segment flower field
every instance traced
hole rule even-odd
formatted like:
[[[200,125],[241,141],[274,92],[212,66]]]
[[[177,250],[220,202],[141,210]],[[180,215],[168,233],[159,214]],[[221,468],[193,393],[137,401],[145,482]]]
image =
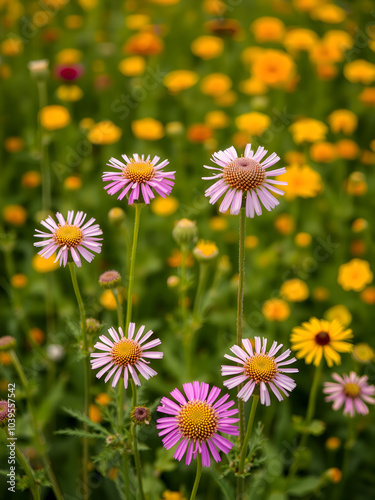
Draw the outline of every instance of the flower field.
[[[117,497],[124,500],[295,500],[299,499],[366,500],[374,497],[375,429],[374,253],[375,123],[375,5],[372,1],[286,0],[122,0],[0,0],[1,167],[0,246],[2,332],[0,338],[0,494],[2,498],[87,500]]]

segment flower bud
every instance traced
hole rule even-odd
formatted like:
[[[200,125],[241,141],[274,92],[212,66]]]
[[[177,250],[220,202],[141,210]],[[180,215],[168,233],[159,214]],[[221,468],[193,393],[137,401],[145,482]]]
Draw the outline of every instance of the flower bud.
[[[9,404],[7,400],[0,400],[0,427],[5,427],[6,424],[9,418],[14,416],[16,410],[14,404]]]
[[[37,80],[43,80],[47,78],[49,73],[48,68],[49,62],[47,59],[44,59],[40,60],[30,61],[28,64],[28,69],[29,69],[32,76]]]
[[[0,351],[7,351],[15,348],[17,343],[16,339],[14,337],[8,335],[0,337]]]
[[[193,254],[198,261],[199,262],[207,262],[212,261],[217,258],[218,254],[219,254],[219,250],[217,246],[214,242],[209,241],[199,240],[197,244],[193,250]]]
[[[167,286],[172,289],[178,287],[180,283],[180,278],[177,276],[175,275],[171,275],[173,276],[169,276],[167,280]]]
[[[95,334],[96,333],[100,330],[101,326],[100,322],[94,318],[86,318],[86,329],[87,333],[91,334]]]
[[[114,270],[110,270],[102,274],[99,278],[99,283],[101,287],[110,289],[115,288],[116,288],[120,285],[121,281],[121,274]]]
[[[172,235],[175,241],[181,246],[185,246],[189,245],[193,243],[197,240],[198,235],[198,231],[196,226],[196,222],[185,218],[180,220],[176,221],[175,225],[172,231]]]
[[[119,225],[125,220],[126,216],[126,215],[123,209],[118,207],[113,207],[108,213],[109,222],[115,226]]]
[[[137,425],[147,425],[150,423],[151,417],[151,413],[149,409],[145,406],[138,406],[134,408],[133,408],[130,415],[132,422],[133,422]]]

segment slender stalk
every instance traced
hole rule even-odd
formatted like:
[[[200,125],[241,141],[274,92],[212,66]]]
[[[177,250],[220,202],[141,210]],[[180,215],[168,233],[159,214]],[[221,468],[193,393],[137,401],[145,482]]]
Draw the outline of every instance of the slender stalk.
[[[30,465],[28,461],[19,447],[15,443],[15,449],[16,455],[29,481],[29,486],[33,496],[34,500],[40,500],[40,496],[39,485],[36,481],[34,472]],[[10,438],[6,427],[3,428],[7,441],[8,439],[12,440],[14,438]]]
[[[321,361],[319,365],[316,367],[313,380],[311,387],[306,415],[304,424],[306,428],[310,425],[314,415],[318,390],[322,371],[323,362]],[[306,445],[308,438],[308,432],[307,430],[302,434],[295,458],[290,470],[288,477],[288,485],[292,481],[296,474],[299,468],[300,462],[300,455]]]
[[[202,461],[201,454],[197,452],[197,467],[196,476],[191,494],[190,499],[191,500],[195,500],[196,495],[199,485],[201,477],[202,471]]]
[[[39,139],[39,145],[41,165],[42,185],[42,207],[44,211],[48,211],[51,206],[51,184],[49,164],[48,153],[48,145],[46,139],[45,133],[41,124],[40,115],[42,108],[47,105],[47,88],[45,80],[39,80],[37,83],[39,98],[39,113],[38,117]]]
[[[69,262],[69,266],[72,282],[78,305],[80,314],[80,323],[82,339],[84,378],[84,407],[83,411],[84,415],[89,416],[90,383],[90,363],[88,355],[88,344],[86,328],[86,314],[84,305],[78,284],[76,273],[76,267],[74,262]],[[84,500],[87,500],[89,495],[88,478],[88,438],[83,438],[83,490]],[[87,430],[87,425],[84,423],[84,429]]]
[[[340,483],[336,488],[333,495],[333,500],[341,500],[344,496],[343,492],[348,480],[349,461],[352,453],[352,449],[356,439],[356,432],[355,419],[347,416],[348,420],[348,432],[346,441],[344,445],[344,453],[342,465],[341,470],[342,475],[342,479]]]
[[[145,498],[143,490],[142,476],[139,453],[138,449],[137,432],[137,427],[132,421],[131,425],[133,436],[134,457],[138,483],[139,495],[140,500],[144,500]],[[131,381],[132,391],[132,405],[134,409],[137,404],[137,389],[135,384],[133,380]]]
[[[36,416],[28,381],[21,364],[15,351],[11,349],[9,352],[15,369],[24,388],[27,403],[30,414],[36,442],[36,445],[41,457],[48,477],[55,495],[58,500],[63,500],[63,495],[58,483],[48,456],[45,449],[45,443],[46,441],[42,431],[39,427]]]
[[[244,465],[247,453],[248,444],[253,426],[256,410],[259,399],[259,395],[253,395],[253,399],[250,413],[245,437],[243,443],[240,456],[239,471],[240,475],[244,473]]]
[[[134,278],[135,262],[138,237],[140,221],[140,215],[142,207],[142,203],[135,203],[135,218],[133,235],[133,239],[131,253],[130,265],[128,282],[127,305],[126,315],[125,334],[128,330],[129,324],[131,320],[132,308],[132,293]]]
[[[245,208],[241,208],[239,222],[239,276],[238,287],[237,310],[237,330],[236,343],[240,348],[242,345],[243,314],[244,283],[245,271],[245,248],[246,226],[246,217]],[[240,442],[242,446],[244,435],[244,405],[242,400],[238,398],[238,402],[240,421]]]
[[[180,280],[180,301],[181,317],[184,329],[185,329],[187,321],[186,295],[186,261],[187,257],[188,249],[186,245],[181,245],[181,257]]]
[[[193,312],[193,321],[194,323],[199,321],[201,312],[203,309],[202,299],[206,286],[209,274],[209,270],[210,266],[208,262],[201,262],[199,269],[199,278],[197,290],[194,303]]]

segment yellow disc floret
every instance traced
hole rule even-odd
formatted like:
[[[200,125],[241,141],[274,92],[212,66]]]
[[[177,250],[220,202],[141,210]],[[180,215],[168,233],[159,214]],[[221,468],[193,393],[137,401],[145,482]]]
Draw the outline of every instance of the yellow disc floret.
[[[245,157],[241,157],[234,160],[224,167],[223,177],[227,184],[234,188],[249,191],[262,185],[266,177],[265,171],[257,161]]]
[[[355,398],[359,395],[360,391],[360,390],[359,386],[355,383],[347,383],[346,385],[345,383],[344,389],[345,395],[351,398]]]
[[[250,378],[258,383],[263,382],[268,382],[272,381],[275,377],[277,373],[277,365],[273,358],[266,354],[257,353],[253,356],[249,358],[246,362],[244,366],[244,374]]]
[[[126,366],[130,365],[134,366],[140,358],[142,353],[140,345],[136,341],[131,339],[123,338],[122,340],[114,345],[110,352],[113,362],[117,365]]]
[[[123,172],[123,175],[125,178],[137,183],[143,183],[152,179],[155,175],[155,170],[153,166],[150,161],[137,161],[133,159],[126,165],[126,167]]]
[[[178,427],[180,431],[185,438],[191,439],[202,442],[209,438],[217,431],[219,419],[215,409],[211,405],[204,401],[191,401],[182,407],[177,416]]]
[[[61,246],[65,246],[69,248],[75,248],[82,242],[83,236],[82,230],[78,227],[74,225],[67,224],[63,226],[59,225],[55,231],[53,237],[56,243],[57,243]]]

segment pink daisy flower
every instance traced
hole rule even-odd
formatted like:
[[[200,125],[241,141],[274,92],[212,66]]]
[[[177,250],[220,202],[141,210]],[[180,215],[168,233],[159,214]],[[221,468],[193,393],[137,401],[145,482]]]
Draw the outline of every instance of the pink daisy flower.
[[[196,459],[198,452],[202,457],[202,465],[206,467],[210,466],[210,452],[216,463],[221,460],[218,450],[228,454],[233,445],[230,441],[219,434],[219,432],[237,436],[239,432],[237,426],[232,425],[240,419],[231,417],[238,413],[238,409],[229,409],[234,405],[234,401],[227,401],[230,395],[226,394],[217,400],[221,390],[214,386],[209,393],[209,385],[205,383],[194,382],[182,384],[186,397],[176,388],[170,394],[178,403],[165,397],[161,398],[161,405],[156,410],[171,416],[158,419],[156,427],[160,430],[159,436],[165,436],[162,443],[167,450],[179,443],[173,457],[181,462],[186,451],[186,466],[191,463],[192,458]]]
[[[365,376],[360,377],[353,371],[348,375],[344,373],[342,377],[336,373],[332,373],[332,378],[338,383],[332,382],[325,382],[323,392],[328,395],[325,399],[326,402],[333,402],[332,406],[333,410],[339,410],[344,404],[344,409],[343,414],[350,414],[351,417],[354,417],[356,412],[363,415],[368,414],[369,410],[365,402],[369,404],[375,404],[375,398],[371,396],[375,395],[375,386],[367,383],[369,377]]]
[[[67,221],[65,220],[61,213],[56,213],[58,225],[51,216],[40,222],[51,232],[47,233],[36,229],[37,234],[33,235],[37,238],[42,238],[45,240],[34,243],[35,247],[44,247],[38,254],[47,260],[54,252],[58,251],[55,261],[59,260],[59,263],[65,267],[68,261],[69,254],[77,266],[81,268],[81,255],[86,261],[91,262],[95,256],[92,252],[100,253],[102,244],[99,236],[103,234],[98,224],[92,224],[96,220],[92,218],[84,224],[87,214],[81,211],[78,212],[74,218],[74,211],[68,211]]]
[[[91,359],[92,369],[103,368],[96,374],[96,378],[100,378],[108,371],[104,381],[106,382],[114,375],[111,386],[115,388],[121,376],[123,376],[125,390],[128,386],[129,375],[131,376],[135,384],[141,386],[136,369],[147,380],[158,373],[150,367],[148,359],[160,359],[164,356],[162,352],[154,351],[147,352],[161,343],[159,338],[143,344],[153,333],[152,329],[142,336],[145,326],[141,326],[134,338],[135,328],[135,323],[129,323],[128,334],[126,338],[121,327],[116,331],[113,327],[108,330],[111,339],[103,335],[98,338],[102,341],[97,343],[93,346],[103,353],[91,353]]]
[[[261,162],[267,151],[262,147],[258,147],[255,155],[251,148],[251,144],[246,144],[244,156],[238,157],[236,150],[233,146],[225,150],[214,153],[211,160],[219,167],[203,166],[208,169],[219,171],[218,174],[202,178],[206,180],[220,179],[205,191],[205,196],[210,198],[210,203],[214,204],[221,196],[225,194],[219,209],[224,214],[230,207],[230,214],[237,215],[243,205],[246,209],[246,216],[253,218],[255,214],[262,215],[262,209],[261,204],[269,211],[278,205],[278,201],[271,192],[281,195],[285,194],[274,185],[286,185],[287,183],[269,178],[287,173],[284,167],[268,171],[266,170],[281,159],[273,152],[267,159]]]
[[[298,368],[284,368],[284,366],[295,362],[296,358],[287,359],[291,352],[290,348],[276,358],[275,357],[278,351],[282,348],[283,344],[278,345],[276,341],[272,343],[270,351],[266,353],[267,339],[264,338],[262,343],[260,337],[255,337],[255,351],[249,339],[243,339],[243,345],[245,350],[236,345],[231,348],[236,357],[225,354],[225,357],[242,366],[234,366],[222,365],[221,370],[223,376],[236,375],[223,383],[229,390],[243,383],[246,383],[239,392],[237,396],[246,402],[257,389],[260,393],[260,402],[268,407],[271,403],[270,395],[268,389],[269,387],[279,401],[283,400],[283,395],[289,396],[288,392],[292,391],[296,386],[294,380],[283,373],[294,373],[298,372]]]
[[[102,177],[104,182],[111,181],[103,188],[111,195],[121,192],[117,199],[122,200],[129,191],[129,197],[128,204],[131,205],[134,201],[139,200],[139,196],[142,195],[144,203],[149,204],[151,199],[155,197],[153,190],[164,198],[171,193],[174,183],[173,181],[175,172],[165,172],[161,169],[169,164],[167,159],[158,164],[160,158],[156,155],[151,161],[150,156],[145,157],[135,154],[130,159],[125,153],[122,157],[126,163],[124,163],[114,158],[110,158],[108,165],[113,167],[119,170],[119,172],[104,172]]]

